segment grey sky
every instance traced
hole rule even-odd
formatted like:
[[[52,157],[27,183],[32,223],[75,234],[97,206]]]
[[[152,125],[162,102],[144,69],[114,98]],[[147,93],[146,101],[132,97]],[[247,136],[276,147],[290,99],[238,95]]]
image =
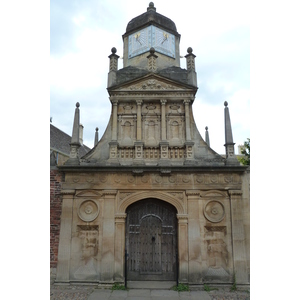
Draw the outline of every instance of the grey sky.
[[[150,1],[116,0],[117,1],[103,0],[68,1],[50,0],[50,116],[54,119],[52,124],[71,135],[75,106],[76,102],[80,102],[81,122],[84,127],[84,143],[92,149],[94,138],[95,128],[99,127],[99,139],[107,126],[111,109],[106,89],[108,68],[109,64],[108,57],[111,53],[111,48],[116,46],[118,55],[123,56],[122,34],[126,32],[126,26],[131,19],[145,12]],[[158,0],[154,2],[157,12],[166,16],[174,21],[178,31],[181,35],[180,48],[180,56],[187,55],[187,47],[192,47],[196,58],[196,68],[198,84],[198,90],[193,107],[194,117],[201,135],[205,138],[205,125],[209,128],[211,147],[220,154],[224,153],[224,101],[228,101],[233,130],[233,136],[237,151],[237,145],[242,144],[250,135],[250,53],[249,4],[243,1],[206,1],[192,0],[185,3],[181,1]],[[181,67],[186,68],[184,57],[181,61]],[[119,68],[123,67],[122,59],[119,59]]]

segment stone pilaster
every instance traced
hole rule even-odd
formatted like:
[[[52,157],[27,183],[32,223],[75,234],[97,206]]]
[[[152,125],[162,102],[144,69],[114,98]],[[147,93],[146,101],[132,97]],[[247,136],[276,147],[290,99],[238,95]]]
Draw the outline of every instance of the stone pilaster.
[[[161,101],[160,99],[161,105],[161,139],[162,141],[166,141],[166,106],[167,100],[163,99]]]
[[[117,130],[118,118],[117,114],[118,104],[118,100],[114,99],[111,99],[112,107],[112,137],[112,141],[116,141],[117,139]]]
[[[230,199],[231,207],[232,231],[233,256],[234,271],[236,278],[236,283],[241,284],[245,284],[249,283],[247,271],[246,251],[245,244],[245,238],[243,216],[243,212],[242,191],[240,190],[229,190]]]
[[[188,222],[188,242],[189,248],[188,246],[189,252],[189,283],[197,283],[201,281],[201,260],[200,243],[201,239],[200,228],[200,208],[199,204],[200,198],[200,190],[187,190],[186,193],[187,196],[188,212],[189,217]]]
[[[62,208],[61,219],[60,232],[58,252],[58,260],[57,271],[56,282],[61,283],[69,283],[70,278],[69,277],[70,268],[71,246],[72,230],[73,208],[73,203],[75,192],[75,190],[62,190],[61,193],[63,195]]]
[[[125,246],[125,230],[126,218],[127,214],[125,213],[120,213],[115,215],[115,273],[114,280],[117,282],[124,282],[124,266]]]
[[[113,282],[114,275],[115,269],[115,256],[114,258],[115,250],[115,202],[117,191],[115,190],[106,190],[102,192],[104,196],[103,211],[103,222],[102,251],[101,262],[100,266],[101,270],[101,274],[100,283],[106,283]]]
[[[142,131],[141,116],[141,108],[143,101],[140,99],[136,101],[137,105],[137,136],[136,134],[137,138],[137,141],[141,141],[142,137],[142,133],[141,129]]]
[[[178,281],[181,283],[187,283],[188,281],[189,267],[189,261],[188,240],[188,215],[186,214],[177,214],[178,222],[178,256],[179,264]]]
[[[191,136],[190,123],[190,106],[191,100],[189,99],[185,99],[183,102],[185,106],[185,117],[186,133],[186,140],[189,141],[191,140]]]

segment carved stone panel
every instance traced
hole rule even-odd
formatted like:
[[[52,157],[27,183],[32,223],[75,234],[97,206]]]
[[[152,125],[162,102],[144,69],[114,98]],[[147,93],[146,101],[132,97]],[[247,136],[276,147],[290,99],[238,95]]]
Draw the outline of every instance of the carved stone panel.
[[[84,200],[80,205],[78,211],[78,215],[80,219],[86,222],[90,222],[94,221],[97,217],[99,213],[99,207],[96,201],[92,200]]]
[[[210,201],[205,205],[204,211],[204,214],[207,220],[214,223],[221,222],[223,219],[225,215],[225,212],[223,204],[220,201],[214,200]]]
[[[79,246],[78,259],[76,259],[74,272],[73,274],[75,280],[98,280],[97,263],[99,231],[98,226],[88,226],[82,225],[77,227],[77,231],[75,239],[77,241],[75,249]]]
[[[170,145],[178,145],[183,144],[185,138],[185,134],[184,121],[182,117],[168,116],[167,119],[167,140],[169,140]]]

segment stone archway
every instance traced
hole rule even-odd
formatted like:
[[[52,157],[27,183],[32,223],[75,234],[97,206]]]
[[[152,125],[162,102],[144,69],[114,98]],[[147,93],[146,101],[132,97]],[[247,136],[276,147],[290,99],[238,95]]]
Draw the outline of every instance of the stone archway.
[[[126,231],[126,241],[127,263],[126,272],[128,281],[165,281],[174,281],[177,279],[178,259],[177,227],[176,208],[167,202],[152,198],[148,198],[136,202],[132,204],[127,208]]]

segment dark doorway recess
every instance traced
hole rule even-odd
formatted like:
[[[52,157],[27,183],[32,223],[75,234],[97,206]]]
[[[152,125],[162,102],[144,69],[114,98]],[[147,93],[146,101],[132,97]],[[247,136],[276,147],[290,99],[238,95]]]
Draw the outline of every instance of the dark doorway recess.
[[[168,203],[157,199],[145,199],[137,202],[131,205],[127,208],[126,233],[126,252],[127,256],[126,265],[126,280],[131,281],[138,281],[153,280],[157,281],[166,280],[177,280],[177,224],[176,211],[175,207]]]

